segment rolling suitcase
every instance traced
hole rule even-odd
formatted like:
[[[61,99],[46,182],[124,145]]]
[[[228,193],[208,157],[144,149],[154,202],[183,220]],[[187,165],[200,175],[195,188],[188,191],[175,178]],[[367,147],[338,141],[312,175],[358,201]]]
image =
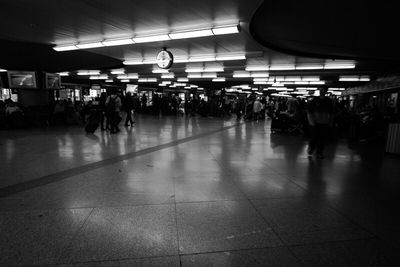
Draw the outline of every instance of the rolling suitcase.
[[[98,112],[93,112],[93,110],[90,116],[89,116],[87,124],[85,125],[85,129],[86,133],[90,133],[90,134],[94,133],[99,126],[100,122],[100,118],[99,114],[96,113]]]

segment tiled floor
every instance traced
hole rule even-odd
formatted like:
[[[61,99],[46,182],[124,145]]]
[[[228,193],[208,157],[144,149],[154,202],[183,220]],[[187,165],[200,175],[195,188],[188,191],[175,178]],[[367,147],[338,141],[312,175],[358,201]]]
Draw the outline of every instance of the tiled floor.
[[[343,140],[332,140],[324,160],[308,159],[306,153],[306,141],[302,136],[270,134],[270,121],[238,123],[233,119],[203,118],[157,118],[150,116],[140,116],[134,128],[125,128],[117,135],[99,131],[92,135],[85,135],[80,126],[0,132],[0,266],[198,266],[400,266],[400,209],[397,203],[400,198],[400,157],[385,155],[382,143],[351,147]]]

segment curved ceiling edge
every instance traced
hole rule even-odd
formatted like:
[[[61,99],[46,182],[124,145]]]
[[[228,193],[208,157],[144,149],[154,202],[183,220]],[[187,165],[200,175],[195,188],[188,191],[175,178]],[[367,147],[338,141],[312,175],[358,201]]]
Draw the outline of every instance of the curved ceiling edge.
[[[307,4],[302,1],[271,1],[266,0],[258,7],[250,21],[249,30],[253,38],[262,45],[266,47],[283,53],[306,57],[334,59],[343,59],[381,61],[396,63],[400,62],[400,44],[392,34],[388,36],[387,32],[392,30],[395,24],[390,24],[394,18],[389,18],[381,22],[374,21],[366,23],[368,12],[371,7],[367,6],[362,14],[359,12],[354,12],[354,8],[342,15],[348,19],[337,23],[320,19],[324,16],[329,17],[335,16],[340,8],[346,1],[339,0],[337,6],[331,9],[323,9],[316,3],[320,0],[309,1]],[[309,19],[311,13],[319,15],[318,21],[313,22]],[[354,30],[358,30],[361,24],[364,27],[360,34],[352,34]],[[375,36],[365,34],[368,29],[375,33]],[[315,36],[321,37],[321,43]],[[289,9],[290,4],[293,4],[293,8]],[[374,42],[368,42],[369,39],[374,40]]]

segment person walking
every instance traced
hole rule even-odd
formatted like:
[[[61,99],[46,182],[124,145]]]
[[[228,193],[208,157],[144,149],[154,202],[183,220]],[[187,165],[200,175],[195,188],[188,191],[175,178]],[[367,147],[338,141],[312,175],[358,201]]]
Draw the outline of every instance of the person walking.
[[[324,158],[324,150],[326,139],[333,121],[333,104],[330,98],[326,97],[327,90],[326,86],[319,89],[320,95],[313,98],[309,103],[307,113],[307,118],[310,126],[311,134],[308,149],[308,157],[312,157],[315,150],[318,158],[320,159]]]
[[[129,126],[129,122],[132,127],[135,122],[132,117],[132,115],[134,107],[134,101],[132,96],[130,92],[127,92],[124,101],[123,106],[126,113],[125,126]]]
[[[120,131],[121,130],[117,127],[121,119],[120,115],[121,105],[122,107],[121,99],[117,94],[116,90],[112,91],[110,97],[109,95],[106,101],[107,116],[110,120],[110,124],[111,128],[110,132],[112,133],[116,133]]]

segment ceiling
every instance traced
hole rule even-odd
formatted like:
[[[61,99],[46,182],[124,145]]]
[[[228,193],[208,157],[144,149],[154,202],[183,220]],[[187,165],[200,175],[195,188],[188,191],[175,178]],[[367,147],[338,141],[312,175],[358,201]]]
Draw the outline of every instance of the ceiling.
[[[215,63],[224,67],[224,72],[218,73],[218,77],[226,77],[226,82],[213,82],[209,79],[190,79],[190,83],[211,88],[216,88],[242,84],[252,84],[252,78],[232,78],[234,71],[244,71],[247,66],[321,64],[328,62],[345,60],[356,65],[355,69],[337,70],[309,70],[269,71],[269,76],[318,76],[332,87],[349,87],[355,83],[338,82],[339,75],[368,75],[372,78],[389,73],[397,72],[399,68],[400,52],[396,49],[399,45],[385,35],[392,28],[386,27],[381,30],[390,20],[378,22],[366,19],[371,12],[367,5],[360,14],[356,1],[347,9],[349,2],[340,1],[326,5],[317,0],[303,1],[221,0],[147,0],[120,0],[116,1],[102,0],[82,0],[78,1],[64,0],[55,1],[49,0],[2,0],[0,15],[2,19],[0,26],[0,68],[11,70],[33,70],[53,72],[69,71],[71,76],[61,78],[64,82],[87,83],[103,83],[99,81],[91,81],[88,76],[77,76],[76,70],[98,70],[114,79],[113,84],[122,84],[114,75],[110,75],[110,70],[123,68],[126,73],[138,73],[140,77],[148,78],[153,77],[158,79],[157,83],[143,85],[155,87],[161,80],[161,74],[151,73],[157,67],[151,64],[127,66],[122,63],[126,60],[137,59],[153,59],[164,46],[176,57],[207,55],[246,54],[246,60],[222,61]],[[113,39],[127,38],[226,25],[239,24],[241,29],[240,33],[187,39],[57,52],[52,49],[56,45],[60,46]],[[175,63],[170,70],[176,77],[187,77],[185,69],[190,67],[207,66],[212,63]],[[374,38],[383,38],[384,42],[371,41]],[[130,83],[137,83],[136,79]]]

